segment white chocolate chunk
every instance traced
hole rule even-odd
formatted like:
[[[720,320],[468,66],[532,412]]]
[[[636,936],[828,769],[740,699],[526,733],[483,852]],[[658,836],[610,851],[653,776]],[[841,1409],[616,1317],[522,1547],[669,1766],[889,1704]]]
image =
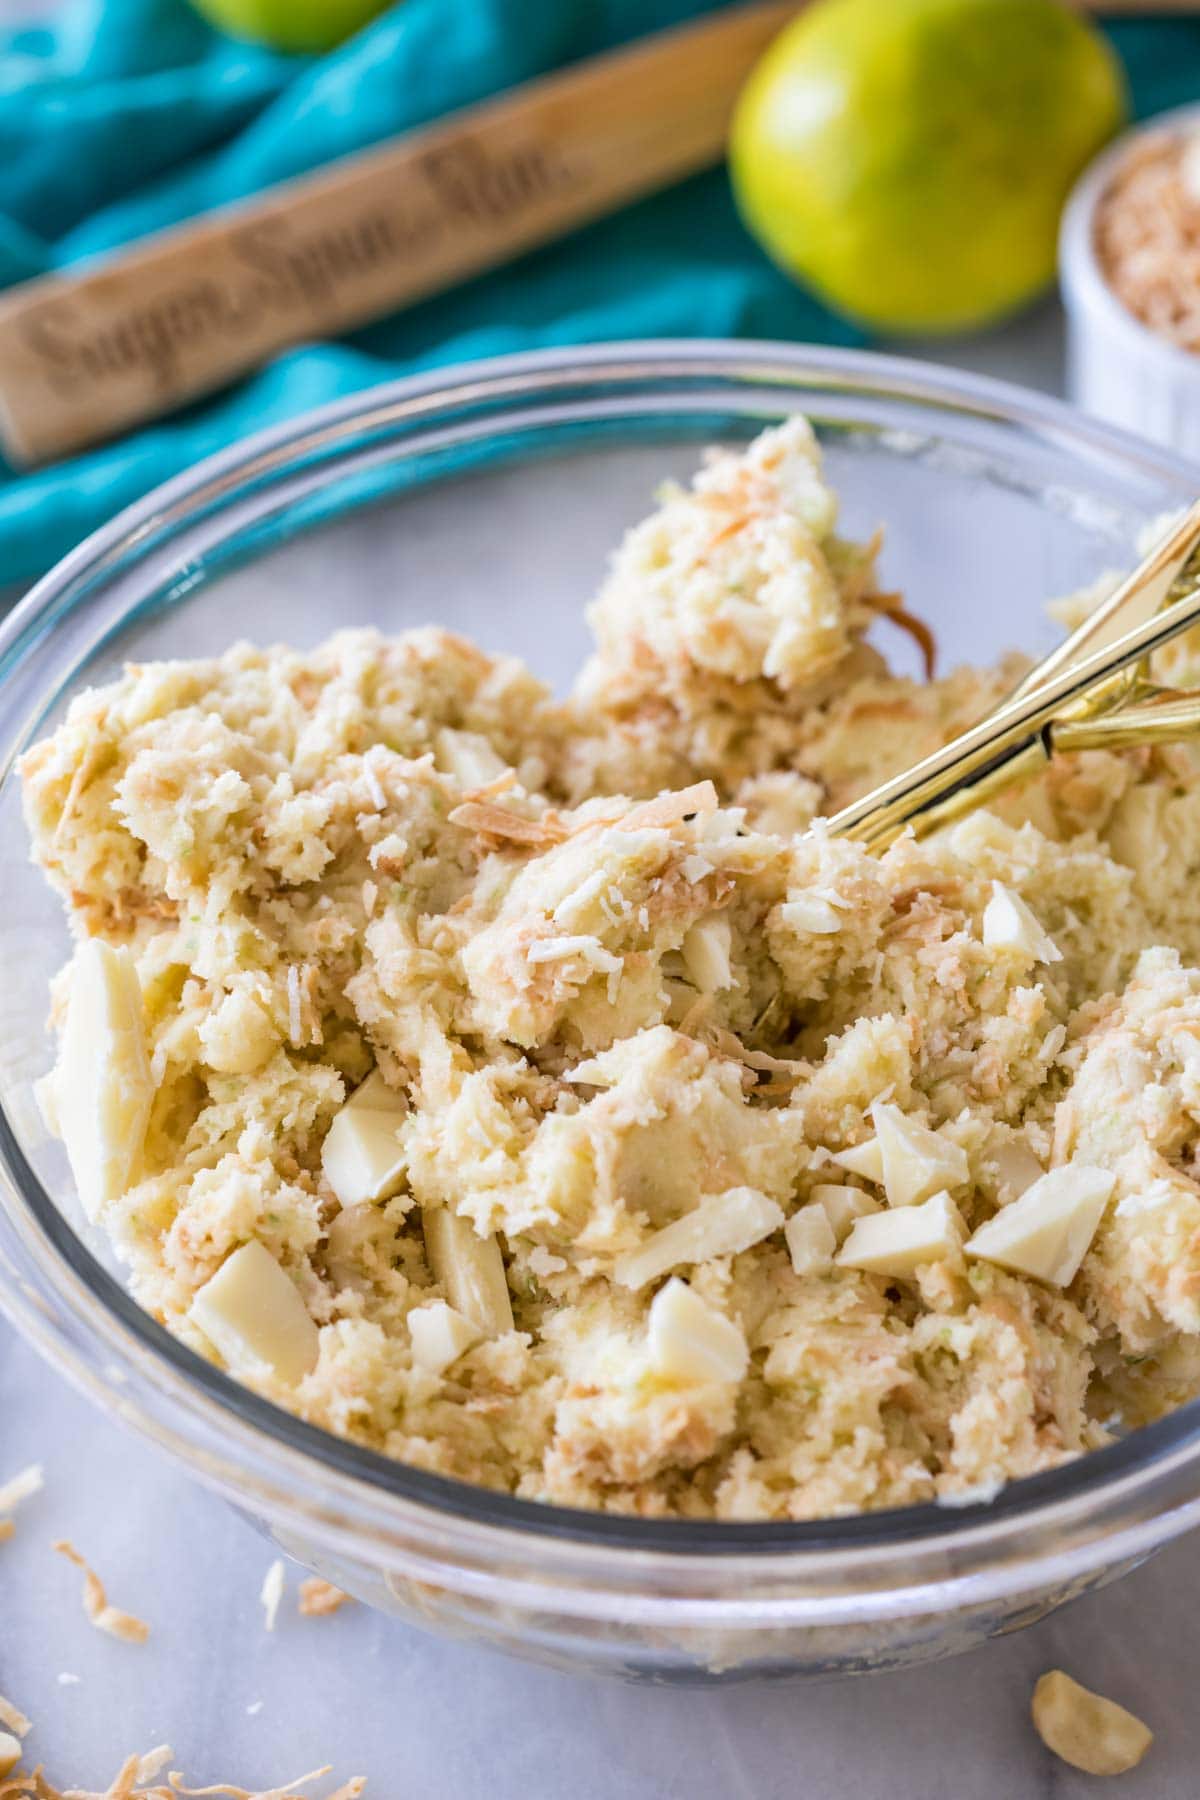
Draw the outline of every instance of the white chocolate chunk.
[[[6,1777],[14,1771],[21,1760],[22,1754],[22,1745],[16,1737],[5,1731],[0,1731],[0,1777]]]
[[[794,1272],[800,1276],[820,1272],[830,1267],[837,1244],[834,1228],[824,1207],[820,1203],[808,1205],[797,1212],[786,1223],[784,1234]]]
[[[435,738],[436,761],[439,769],[453,776],[467,790],[486,786],[505,772],[507,767],[484,735],[478,733],[443,727],[437,731]]]
[[[857,1219],[881,1210],[879,1203],[861,1189],[849,1185],[819,1184],[812,1189],[811,1200],[820,1206],[828,1220],[837,1242],[842,1242]]]
[[[948,1195],[940,1192],[921,1204],[905,1206],[858,1219],[836,1259],[840,1266],[897,1278],[909,1277],[923,1264],[940,1261],[952,1255],[961,1241],[962,1227],[957,1209]]]
[[[333,1119],[322,1148],[322,1173],[344,1208],[393,1197],[402,1187],[407,1167],[398,1136],[398,1125],[408,1109],[404,1097],[388,1086],[378,1068],[352,1094]]]
[[[851,1148],[834,1154],[832,1160],[842,1168],[877,1184],[883,1185],[884,1173],[882,1149],[877,1137],[872,1137]]]
[[[201,1330],[234,1373],[252,1374],[266,1366],[281,1380],[294,1385],[310,1372],[317,1360],[320,1334],[299,1292],[273,1255],[256,1239],[235,1250],[216,1273],[195,1295],[189,1313],[190,1320]]]
[[[734,984],[731,963],[731,927],[728,918],[719,916],[698,921],[688,930],[681,947],[682,958],[689,977],[702,995],[730,989]]]
[[[648,1337],[651,1368],[661,1377],[687,1385],[740,1381],[748,1366],[749,1354],[744,1336],[738,1325],[706,1304],[679,1277],[674,1277],[656,1294],[649,1311]]]
[[[645,1244],[616,1258],[613,1276],[622,1285],[637,1290],[679,1265],[700,1263],[745,1251],[784,1225],[784,1214],[778,1204],[754,1188],[742,1187],[704,1197],[690,1212],[657,1232]]]
[[[475,1323],[442,1300],[435,1300],[415,1308],[407,1315],[414,1364],[436,1375],[441,1373],[481,1339],[483,1334]]]
[[[398,1136],[399,1120],[386,1115],[343,1111],[334,1118],[322,1150],[322,1167],[326,1180],[344,1207],[392,1198],[403,1185],[406,1169],[406,1159]]]
[[[1031,1185],[1020,1198],[997,1213],[975,1232],[964,1247],[966,1254],[1060,1287],[1072,1281],[1089,1247],[1115,1185],[1115,1176],[1104,1169],[1073,1164],[1049,1172]]]
[[[93,1222],[105,1204],[119,1197],[130,1184],[134,1164],[141,1151],[154,1090],[146,1047],[141,991],[136,968],[128,949],[115,949],[95,938],[80,944],[74,957],[65,1025],[53,1082],[53,1107],[84,1212]]]
[[[353,1090],[341,1110],[351,1107],[359,1111],[388,1114],[397,1117],[404,1117],[408,1111],[408,1102],[406,1096],[387,1082],[381,1070],[376,1068]]]
[[[478,1326],[483,1335],[498,1336],[513,1329],[512,1308],[502,1254],[495,1234],[480,1238],[471,1223],[443,1206],[427,1206],[421,1209],[426,1250],[434,1277],[444,1289],[450,1305]]]
[[[1012,950],[1033,961],[1050,963],[1062,960],[1062,954],[1033,911],[1020,896],[999,882],[993,882],[993,894],[984,911],[982,931],[983,941],[987,947]]]
[[[1044,1170],[1031,1148],[1019,1138],[999,1140],[989,1146],[988,1154],[1003,1200],[1007,1203],[1023,1194],[1033,1183],[1042,1177]]]
[[[908,1117],[892,1104],[877,1101],[872,1109],[881,1155],[883,1182],[889,1206],[912,1206],[942,1190],[960,1185],[968,1179],[969,1167],[965,1151],[941,1134]]]
[[[1034,1690],[1031,1707],[1033,1722],[1042,1742],[1063,1761],[1089,1775],[1111,1776],[1126,1773],[1139,1763],[1153,1741],[1153,1733],[1138,1717],[1116,1703],[1082,1686],[1061,1670],[1051,1670],[1039,1678]]]
[[[840,910],[828,899],[813,893],[801,892],[794,895],[780,906],[780,915],[784,922],[798,933],[805,935],[831,935],[842,929],[843,919]]]

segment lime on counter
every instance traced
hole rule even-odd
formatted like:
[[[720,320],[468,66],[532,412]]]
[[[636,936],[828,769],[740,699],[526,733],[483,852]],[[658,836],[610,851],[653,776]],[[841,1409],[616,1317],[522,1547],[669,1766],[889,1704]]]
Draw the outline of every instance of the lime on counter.
[[[923,332],[965,330],[1001,317],[1034,297],[1054,276],[1058,216],[1075,177],[1127,116],[1125,81],[1115,54],[1099,32],[1055,0],[816,0],[768,49],[740,96],[730,136],[731,173],[742,216],[775,260],[837,308],[878,329]]]
[[[390,0],[192,0],[195,6],[214,26],[230,35],[293,52],[320,52],[336,46],[385,9]]]

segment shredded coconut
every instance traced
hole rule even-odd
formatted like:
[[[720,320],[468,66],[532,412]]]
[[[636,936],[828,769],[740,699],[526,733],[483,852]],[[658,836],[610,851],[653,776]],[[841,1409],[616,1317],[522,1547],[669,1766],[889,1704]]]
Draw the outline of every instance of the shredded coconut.
[[[1194,168],[1196,140],[1174,130],[1146,132],[1132,143],[1098,205],[1094,225],[1096,252],[1110,287],[1131,313],[1155,332],[1190,352],[1200,350],[1200,195],[1190,171]]]
[[[89,1620],[98,1630],[127,1642],[141,1644],[147,1640],[150,1628],[144,1621],[110,1604],[103,1584],[88,1563],[68,1540],[56,1540],[51,1547],[84,1572],[83,1606]]]
[[[282,1559],[276,1559],[270,1565],[264,1578],[260,1592],[260,1601],[264,1610],[265,1629],[269,1632],[274,1631],[280,1606],[285,1589],[285,1565]]]
[[[128,1756],[104,1790],[74,1788],[60,1789],[48,1779],[41,1766],[0,1781],[0,1800],[93,1800],[178,1800],[179,1796],[221,1796],[228,1800],[319,1800],[317,1796],[301,1791],[331,1772],[329,1764],[270,1789],[251,1789],[223,1782],[195,1788],[186,1784],[180,1771],[170,1770],[165,1783],[156,1780],[173,1754],[166,1745],[152,1751]],[[358,1800],[367,1787],[365,1777],[352,1777],[324,1795],[320,1800]]]
[[[449,815],[450,823],[487,837],[529,845],[547,845],[561,841],[566,834],[562,826],[552,819],[526,818],[507,809],[485,802],[467,801],[454,808]]]
[[[326,1616],[336,1612],[344,1605],[353,1603],[351,1596],[328,1581],[312,1576],[300,1582],[299,1589],[298,1611],[304,1616]]]
[[[2,1695],[0,1695],[0,1724],[17,1737],[22,1739],[32,1728],[32,1721]]]
[[[15,1530],[15,1522],[10,1516],[21,1503],[38,1493],[43,1487],[43,1472],[41,1464],[33,1464],[23,1469],[0,1486],[0,1543],[12,1536]]]

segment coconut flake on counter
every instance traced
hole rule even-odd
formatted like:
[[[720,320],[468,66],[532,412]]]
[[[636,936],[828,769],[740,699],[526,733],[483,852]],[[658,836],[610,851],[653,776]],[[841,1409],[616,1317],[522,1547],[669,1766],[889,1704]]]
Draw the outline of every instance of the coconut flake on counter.
[[[84,1572],[83,1606],[89,1620],[98,1630],[127,1642],[141,1644],[148,1640],[150,1625],[133,1615],[108,1603],[105,1587],[93,1569],[69,1540],[61,1539],[52,1543],[52,1548]]]
[[[298,1612],[304,1617],[330,1616],[347,1604],[353,1604],[353,1597],[329,1581],[314,1576],[301,1581],[299,1585]]]
[[[264,1624],[266,1632],[274,1632],[280,1605],[284,1594],[286,1577],[283,1559],[276,1558],[269,1566],[263,1581],[259,1596],[260,1602],[264,1610]]]
[[[15,1521],[12,1516],[19,1505],[39,1492],[44,1485],[42,1464],[30,1464],[0,1486],[0,1543],[12,1537],[15,1530]]]

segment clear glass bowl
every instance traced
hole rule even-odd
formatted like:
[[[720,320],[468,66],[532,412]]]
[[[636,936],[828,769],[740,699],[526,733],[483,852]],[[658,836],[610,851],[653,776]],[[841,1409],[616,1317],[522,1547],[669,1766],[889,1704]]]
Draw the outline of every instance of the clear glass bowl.
[[[947,1654],[1039,1617],[1200,1521],[1200,1410],[1195,1406],[1057,1472],[1016,1482],[991,1503],[949,1510],[932,1505],[836,1521],[770,1526],[650,1521],[536,1506],[407,1468],[312,1429],[244,1390],[177,1343],[127,1297],[103,1243],[78,1230],[60,1150],[39,1127],[30,1082],[47,1067],[46,982],[68,946],[56,905],[28,861],[13,762],[82,685],[109,679],[123,660],[217,652],[239,636],[312,642],[340,624],[372,621],[392,630],[434,619],[524,656],[546,677],[564,683],[585,649],[581,609],[621,528],[645,511],[663,474],[688,474],[704,441],[738,441],[797,407],[817,422],[850,531],[887,523],[886,576],[935,627],[948,660],[1050,643],[1041,602],[1132,558],[1136,533],[1154,514],[1192,499],[1197,477],[1169,455],[1012,388],[866,355],[767,345],[654,344],[509,358],[384,387],[243,444],[163,487],[85,543],[34,590],[0,631],[0,852],[4,881],[0,965],[0,1306],[46,1357],[114,1417],[159,1443],[302,1561],[378,1608],[562,1665],[660,1679],[861,1671]]]

